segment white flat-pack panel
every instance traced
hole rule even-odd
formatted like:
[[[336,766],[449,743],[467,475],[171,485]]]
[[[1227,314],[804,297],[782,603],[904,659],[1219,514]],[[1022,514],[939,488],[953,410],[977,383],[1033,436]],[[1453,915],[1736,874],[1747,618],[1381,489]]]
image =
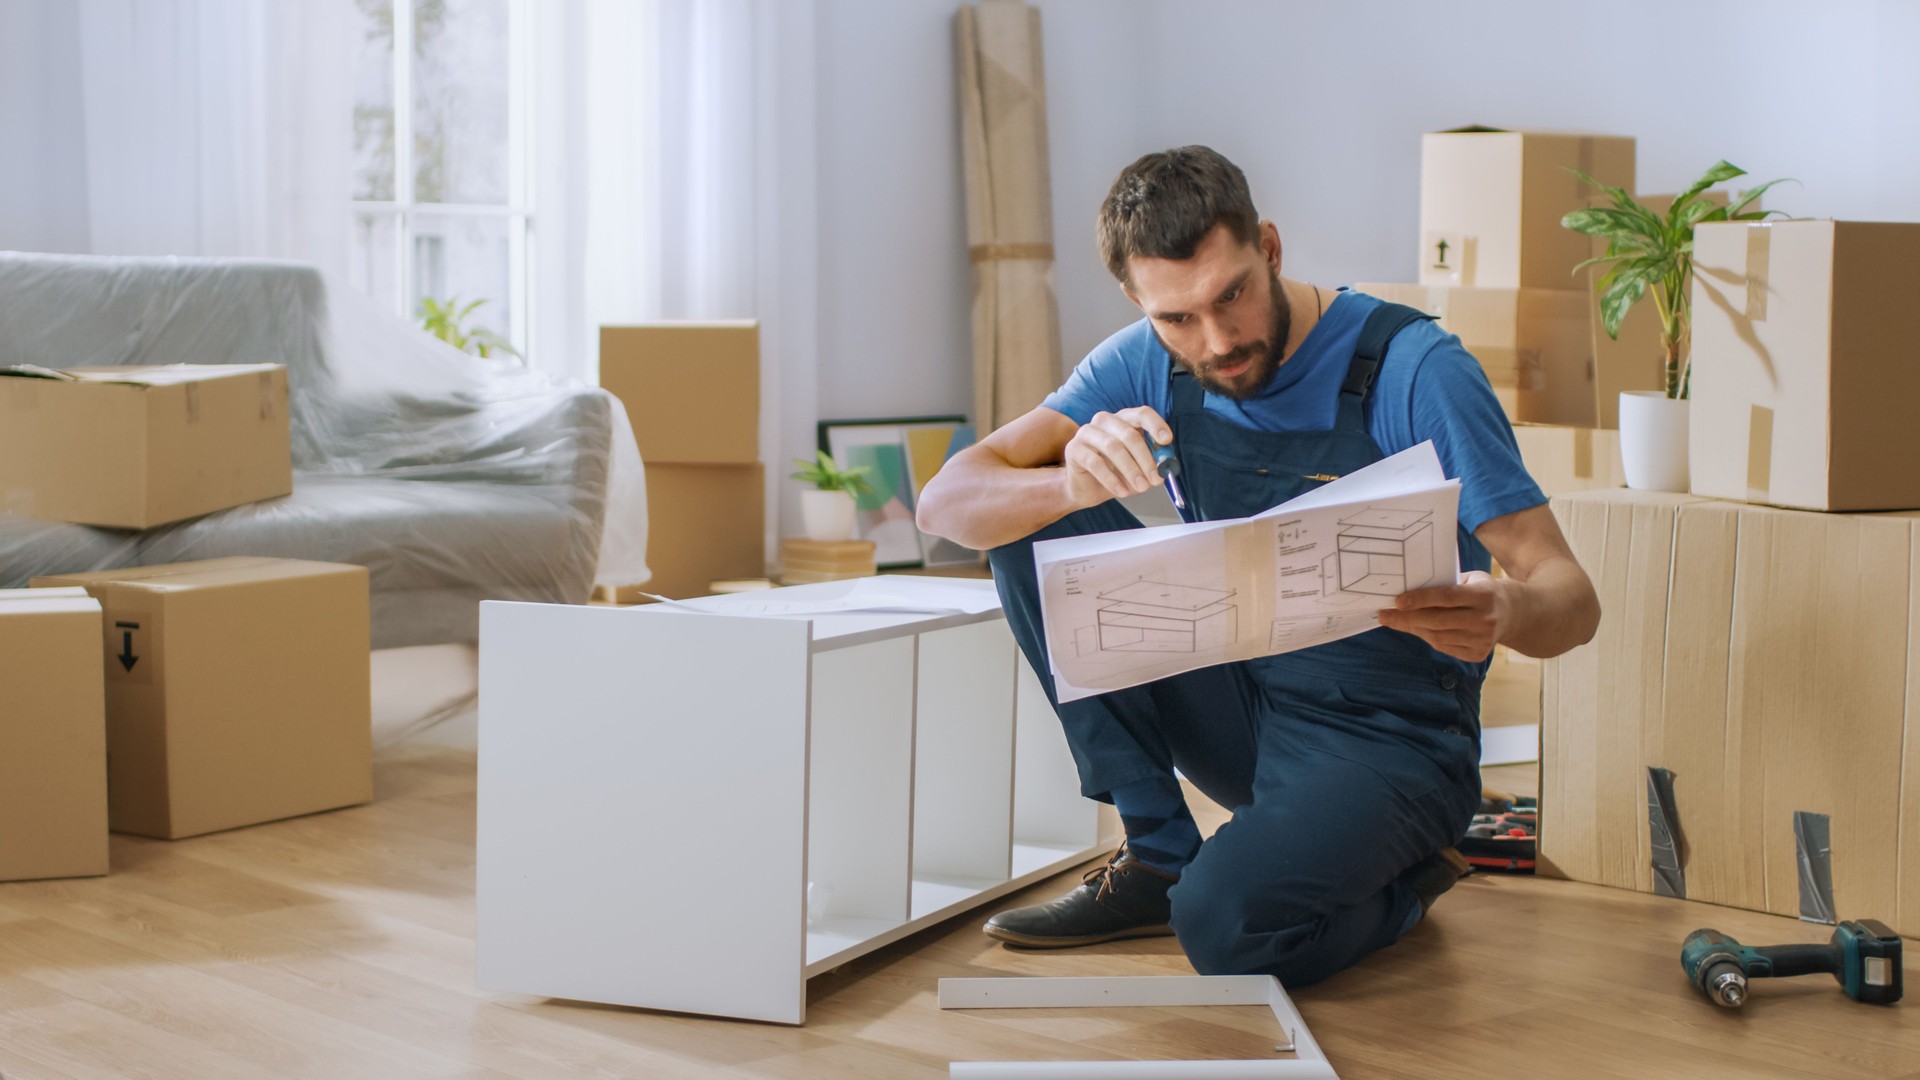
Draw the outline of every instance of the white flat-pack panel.
[[[1016,845],[1015,875],[1023,872],[1018,862],[1018,845],[1059,846],[1081,849],[1094,845],[1098,834],[1098,804],[1081,796],[1077,768],[1058,719],[1041,684],[1024,657],[1015,653],[1016,681],[1013,834]]]
[[[951,877],[1005,880],[1010,874],[1015,645],[1003,619],[990,622],[920,633],[916,721],[913,862],[913,877]]]
[[[808,917],[841,916],[904,922],[908,917],[909,845],[911,837],[912,721],[914,702],[914,640],[906,636],[823,653],[814,657],[810,760],[808,876],[813,891]]]
[[[481,605],[477,853],[478,981],[483,989],[795,1023],[803,1019],[805,771],[809,644],[805,622],[688,614],[667,619],[618,608],[488,602]]]
[[[949,909],[957,911],[970,906],[981,896],[996,888],[1007,880],[1006,876],[979,877],[931,876],[921,873],[912,882],[912,914],[915,919],[930,919]]]

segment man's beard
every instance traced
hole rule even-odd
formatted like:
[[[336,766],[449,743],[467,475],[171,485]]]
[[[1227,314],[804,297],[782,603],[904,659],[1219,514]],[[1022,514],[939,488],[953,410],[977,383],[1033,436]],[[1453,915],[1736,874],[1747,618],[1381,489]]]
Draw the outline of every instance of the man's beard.
[[[1203,390],[1239,401],[1249,400],[1257,396],[1268,386],[1282,362],[1291,328],[1291,309],[1277,275],[1270,272],[1270,334],[1266,339],[1241,345],[1229,353],[1196,363],[1167,346],[1169,355],[1192,375]],[[1231,384],[1223,381],[1212,374],[1220,368],[1233,366],[1250,357],[1252,365]]]

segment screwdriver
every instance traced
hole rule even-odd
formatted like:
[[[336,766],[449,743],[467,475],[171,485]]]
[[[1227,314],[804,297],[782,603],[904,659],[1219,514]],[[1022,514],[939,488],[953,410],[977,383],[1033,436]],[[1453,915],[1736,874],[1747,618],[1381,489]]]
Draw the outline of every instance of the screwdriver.
[[[1181,474],[1181,465],[1171,445],[1158,445],[1149,435],[1148,440],[1158,475],[1163,479],[1171,499],[1176,508],[1182,510],[1187,508],[1177,477]]]

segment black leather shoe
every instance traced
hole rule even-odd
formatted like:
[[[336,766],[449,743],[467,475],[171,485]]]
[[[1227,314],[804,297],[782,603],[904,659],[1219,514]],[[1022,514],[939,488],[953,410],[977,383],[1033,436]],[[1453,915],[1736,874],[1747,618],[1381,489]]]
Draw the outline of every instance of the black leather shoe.
[[[1086,873],[1082,886],[1050,902],[1002,911],[986,921],[984,932],[1000,941],[1031,948],[1061,948],[1129,938],[1171,935],[1168,891],[1180,878],[1140,863],[1122,847],[1107,864]]]
[[[1437,898],[1446,892],[1460,879],[1471,873],[1473,867],[1457,849],[1449,847],[1425,858],[1407,872],[1407,881],[1417,894],[1423,916],[1430,911]]]

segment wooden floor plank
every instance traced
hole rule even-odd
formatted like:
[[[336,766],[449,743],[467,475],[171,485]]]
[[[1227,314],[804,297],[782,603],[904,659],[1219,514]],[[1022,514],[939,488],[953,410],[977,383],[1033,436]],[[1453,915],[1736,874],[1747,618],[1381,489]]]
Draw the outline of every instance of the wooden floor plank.
[[[175,842],[115,837],[115,873],[103,878],[0,884],[0,1072],[7,1080],[282,1076],[545,1080],[551,1077],[945,1077],[948,1061],[1241,1055],[1272,1051],[1264,1010],[940,1011],[934,994],[939,977],[1190,974],[1173,939],[1144,939],[1062,951],[1009,950],[979,933],[986,909],[932,928],[812,980],[807,1026],[795,1028],[480,992],[473,985],[473,753],[417,743],[382,753],[376,765],[377,801],[368,806]],[[1852,1003],[1825,976],[1757,983],[1745,1010],[1716,1009],[1682,978],[1678,945],[1689,930],[1710,924],[1751,943],[1820,942],[1831,930],[1782,918],[1534,877],[1477,876],[1464,881],[1403,941],[1294,999],[1330,1058],[1348,1077],[1472,1077],[1528,1075],[1920,1078],[1920,1023],[1912,1003],[1881,1009]],[[1074,870],[1007,899],[1006,906],[1046,899],[1079,882]],[[1208,831],[1225,815],[1196,800],[1196,814]],[[1514,766],[1507,776],[1522,791],[1533,770]]]

